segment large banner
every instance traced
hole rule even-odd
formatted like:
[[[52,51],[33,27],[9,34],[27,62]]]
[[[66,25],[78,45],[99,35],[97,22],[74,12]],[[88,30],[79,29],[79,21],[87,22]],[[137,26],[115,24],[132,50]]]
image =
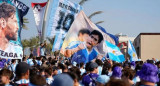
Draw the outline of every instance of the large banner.
[[[50,14],[48,26],[46,33],[47,37],[53,38],[55,36],[56,36],[55,38],[59,38],[54,41],[52,52],[53,51],[55,51],[60,49],[62,45],[62,44],[67,32],[68,32],[69,29],[77,15],[80,11],[83,8],[78,4],[76,4],[71,2],[67,0],[54,0],[53,3],[52,8]]]
[[[47,30],[47,35],[48,37],[52,37],[57,33],[65,34],[67,31],[68,33],[68,31],[76,16],[80,11],[81,10],[81,6],[77,4],[75,4],[67,0],[54,0],[53,3],[49,20],[49,24]]]
[[[18,1],[16,0],[0,0],[0,58],[13,59],[22,59],[23,53],[21,42],[20,35],[21,29],[21,25],[22,23],[20,21],[21,16],[19,16],[19,12],[20,8],[18,10],[18,4],[14,5],[13,1]],[[22,7],[22,4],[21,5]],[[22,12],[23,14],[23,11]]]
[[[107,54],[107,47],[105,42],[104,41],[106,40],[113,44],[115,44],[115,41],[109,36],[101,30],[93,23],[90,21],[84,13],[82,10],[77,16],[72,25],[66,36],[65,41],[64,39],[63,45],[61,51],[62,54],[67,57],[71,57],[73,62],[82,63],[80,62],[86,63],[95,59],[95,58],[99,58],[100,59]]]
[[[47,2],[43,2],[45,3],[31,3],[31,7],[32,6],[35,19],[35,21],[37,29],[39,36],[40,38],[42,35],[42,28],[44,16]]]

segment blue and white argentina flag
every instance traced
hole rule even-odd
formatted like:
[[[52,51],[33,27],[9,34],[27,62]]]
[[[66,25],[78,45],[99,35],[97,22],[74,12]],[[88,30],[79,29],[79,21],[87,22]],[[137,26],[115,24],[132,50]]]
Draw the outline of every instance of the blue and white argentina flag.
[[[135,49],[131,41],[129,39],[128,44],[128,53],[130,56],[130,61],[137,61],[138,59]]]
[[[108,54],[110,59],[114,61],[121,62],[125,61],[124,55],[122,54],[120,50],[117,46],[112,44],[107,41],[105,41],[105,42],[107,46]]]
[[[58,32],[55,36],[55,40],[54,41],[52,50],[53,52],[59,50],[60,50],[61,46],[62,46],[63,42],[64,35],[59,33]]]

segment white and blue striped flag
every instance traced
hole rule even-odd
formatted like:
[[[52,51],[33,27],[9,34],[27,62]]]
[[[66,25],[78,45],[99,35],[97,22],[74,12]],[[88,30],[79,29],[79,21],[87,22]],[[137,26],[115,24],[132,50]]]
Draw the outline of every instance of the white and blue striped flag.
[[[114,61],[121,62],[125,61],[124,55],[122,54],[119,48],[115,45],[114,45],[107,41],[105,41],[105,42],[107,46],[108,54],[110,59]]]
[[[62,34],[57,33],[55,36],[55,40],[54,41],[52,50],[53,52],[59,50],[60,50],[60,49],[62,45],[64,40],[63,41],[64,35]]]
[[[53,2],[48,13],[48,20],[47,29],[46,33],[47,37],[51,38],[55,36],[56,36],[53,46],[52,52],[53,50],[53,52],[59,50],[60,50],[66,35],[70,28],[70,27],[72,24],[78,13],[79,13],[82,8],[79,4],[73,3],[67,0],[54,0],[54,1],[52,0]]]
[[[137,61],[138,59],[135,49],[131,41],[129,39],[128,44],[128,53],[130,56],[130,61],[132,62],[133,61]]]

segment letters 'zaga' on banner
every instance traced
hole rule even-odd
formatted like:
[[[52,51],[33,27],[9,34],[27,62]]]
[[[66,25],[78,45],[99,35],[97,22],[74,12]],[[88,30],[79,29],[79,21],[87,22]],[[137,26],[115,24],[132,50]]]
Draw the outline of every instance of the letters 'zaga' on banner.
[[[0,58],[15,59],[22,59],[23,55],[22,45],[21,42],[20,35],[22,23],[23,16],[27,13],[29,8],[24,4],[23,3],[18,1],[19,0],[0,0]],[[21,6],[18,5],[21,4]],[[18,4],[15,4],[16,3]],[[23,7],[25,8],[22,8]]]

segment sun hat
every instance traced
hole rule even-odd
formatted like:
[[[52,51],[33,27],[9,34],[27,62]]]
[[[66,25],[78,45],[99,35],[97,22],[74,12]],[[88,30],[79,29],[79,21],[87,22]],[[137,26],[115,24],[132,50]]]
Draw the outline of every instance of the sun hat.
[[[56,75],[52,84],[50,85],[53,86],[73,86],[73,79],[67,74],[62,74],[64,73]]]
[[[144,63],[141,69],[138,73],[138,75],[140,78],[141,79],[146,81],[155,83],[159,81],[158,74],[158,68],[153,64],[149,63],[145,63],[145,65]]]
[[[122,69],[118,66],[116,66],[113,70],[112,76],[114,77],[121,78],[122,74]]]
[[[21,75],[19,74],[26,73],[30,68],[30,66],[25,62],[21,62],[17,64],[16,69],[16,75]]]

